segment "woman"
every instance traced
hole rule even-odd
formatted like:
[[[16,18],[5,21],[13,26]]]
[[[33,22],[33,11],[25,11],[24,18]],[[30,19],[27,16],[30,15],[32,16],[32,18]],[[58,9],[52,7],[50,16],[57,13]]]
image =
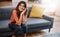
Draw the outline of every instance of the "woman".
[[[26,23],[27,13],[27,9],[26,2],[22,1],[20,1],[17,6],[12,12],[11,18],[9,23],[9,27],[14,33],[14,35],[12,36],[16,37],[16,34],[20,32],[20,33],[24,34],[22,33],[25,33],[24,36],[25,37],[26,37],[26,31],[27,29],[25,23]]]

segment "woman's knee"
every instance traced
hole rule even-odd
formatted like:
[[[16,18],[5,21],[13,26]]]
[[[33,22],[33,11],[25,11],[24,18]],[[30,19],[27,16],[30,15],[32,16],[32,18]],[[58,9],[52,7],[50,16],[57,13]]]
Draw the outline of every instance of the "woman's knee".
[[[23,25],[22,27],[25,34],[28,30],[28,29],[27,25]]]

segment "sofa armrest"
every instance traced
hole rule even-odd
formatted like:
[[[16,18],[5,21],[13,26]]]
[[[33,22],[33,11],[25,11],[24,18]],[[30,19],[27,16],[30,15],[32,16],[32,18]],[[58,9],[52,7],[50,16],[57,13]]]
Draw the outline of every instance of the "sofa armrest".
[[[53,25],[54,19],[53,17],[47,15],[43,15],[43,19],[45,19],[51,21],[51,25]]]

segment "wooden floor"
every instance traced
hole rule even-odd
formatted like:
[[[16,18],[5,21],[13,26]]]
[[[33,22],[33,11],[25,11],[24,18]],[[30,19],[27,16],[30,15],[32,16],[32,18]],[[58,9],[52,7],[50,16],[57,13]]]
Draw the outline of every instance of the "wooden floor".
[[[27,37],[40,37],[46,34],[52,34],[52,33],[60,32],[60,17],[57,16],[54,16],[54,24],[53,24],[53,28],[51,29],[50,33],[48,32],[48,29],[42,30],[36,32],[29,33],[27,34]],[[7,6],[11,6],[12,4],[11,2],[4,2],[4,3],[3,2],[0,2],[0,7],[8,5]],[[18,35],[18,37],[22,37],[23,35],[21,36],[21,35]],[[5,3],[7,3],[5,4]]]

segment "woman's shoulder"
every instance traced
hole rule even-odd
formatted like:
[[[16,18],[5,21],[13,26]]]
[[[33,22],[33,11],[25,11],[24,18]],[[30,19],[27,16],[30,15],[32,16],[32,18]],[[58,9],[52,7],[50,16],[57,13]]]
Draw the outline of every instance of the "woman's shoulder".
[[[18,10],[14,9],[13,8],[12,13],[17,13],[17,11]]]
[[[15,9],[11,10],[14,12],[17,12],[17,10]]]

